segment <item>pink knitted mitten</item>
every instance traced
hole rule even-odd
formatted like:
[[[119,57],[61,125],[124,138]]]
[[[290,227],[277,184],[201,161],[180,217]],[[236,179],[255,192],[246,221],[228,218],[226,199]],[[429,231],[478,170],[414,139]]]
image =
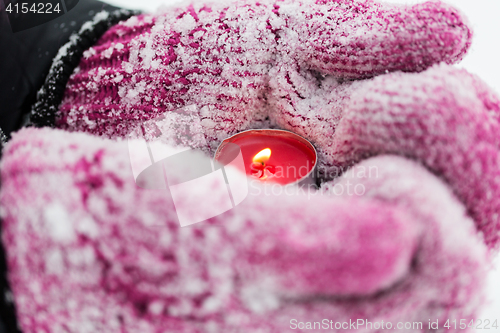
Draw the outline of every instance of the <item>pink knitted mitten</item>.
[[[371,1],[329,1],[305,2],[288,1],[240,2],[236,4],[199,4],[158,14],[136,16],[109,29],[98,43],[87,51],[68,83],[58,114],[58,126],[65,129],[85,131],[108,137],[125,136],[135,125],[169,111],[198,115],[201,120],[208,143],[213,148],[228,135],[250,127],[268,126],[266,119],[270,88],[268,83],[273,78],[272,67],[303,68],[311,77],[328,74],[340,80],[365,78],[395,70],[419,71],[442,61],[450,63],[460,60],[470,45],[471,33],[460,14],[454,9],[439,2],[430,2],[409,7],[375,3]]]
[[[316,79],[288,67],[276,73],[271,83],[275,87],[272,98],[274,107],[270,113],[271,119],[281,128],[287,129],[307,138],[314,143],[321,157],[319,163],[325,179],[334,178],[349,166],[362,159],[379,154],[396,154],[405,156],[419,161],[447,182],[461,201],[466,205],[468,212],[474,219],[488,246],[496,247],[500,239],[500,156],[499,152],[500,146],[500,99],[479,78],[466,72],[441,64],[418,74],[398,73],[384,75],[368,80],[340,83],[328,77]]]
[[[264,192],[251,194],[237,208],[206,222],[180,229],[168,190],[143,190],[135,186],[125,143],[105,141],[85,134],[46,129],[29,129],[18,132],[8,145],[2,165],[3,240],[8,253],[9,275],[16,302],[19,320],[24,332],[68,330],[74,332],[284,332],[309,322],[327,322],[328,329],[350,321],[360,325],[354,328],[376,333],[382,321],[396,329],[399,322],[417,322],[416,331],[428,331],[429,319],[444,324],[447,319],[473,319],[477,308],[483,302],[482,291],[486,270],[486,250],[463,206],[444,183],[415,162],[400,157],[382,156],[364,161],[334,184],[333,190],[322,194],[269,195]],[[226,184],[215,183],[207,189],[214,198],[226,192]],[[338,192],[335,186],[355,186],[358,195]],[[369,178],[365,170],[377,170]]]

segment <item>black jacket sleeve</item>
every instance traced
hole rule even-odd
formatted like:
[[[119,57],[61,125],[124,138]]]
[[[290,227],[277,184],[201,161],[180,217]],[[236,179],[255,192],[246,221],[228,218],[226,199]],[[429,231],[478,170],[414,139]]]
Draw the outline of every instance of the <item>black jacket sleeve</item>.
[[[3,0],[0,0],[0,15],[0,127],[8,138],[11,132],[19,129],[22,123],[23,116],[27,114],[35,100],[37,92],[43,84],[52,62],[60,47],[68,41],[71,34],[78,31],[83,24],[92,19],[95,14],[103,10],[112,12],[117,8],[96,0],[81,0],[67,13],[53,20],[26,30],[13,33],[10,25]]]

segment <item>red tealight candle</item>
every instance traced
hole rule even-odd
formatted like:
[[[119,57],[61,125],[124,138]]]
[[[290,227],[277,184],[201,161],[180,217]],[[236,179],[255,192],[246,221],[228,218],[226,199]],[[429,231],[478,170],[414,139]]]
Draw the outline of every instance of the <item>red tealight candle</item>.
[[[230,143],[235,144],[240,148],[245,168],[244,172],[251,177],[266,182],[271,182],[285,185],[300,182],[314,183],[314,170],[317,160],[317,156],[316,151],[312,144],[303,138],[293,133],[284,130],[265,129],[261,130],[250,130],[242,132],[224,140],[218,148],[215,155],[215,160],[223,164],[227,164],[232,158],[233,154]]]

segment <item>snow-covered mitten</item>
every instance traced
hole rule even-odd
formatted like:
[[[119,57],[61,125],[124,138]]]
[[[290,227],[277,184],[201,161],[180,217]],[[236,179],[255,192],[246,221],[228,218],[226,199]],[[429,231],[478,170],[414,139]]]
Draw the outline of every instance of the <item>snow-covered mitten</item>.
[[[398,323],[411,322],[415,331],[429,331],[429,321],[439,320],[441,330],[447,319],[472,319],[483,300],[482,293],[487,265],[487,251],[463,205],[453,194],[448,185],[417,163],[401,157],[385,156],[364,160],[333,185],[331,191],[307,193],[288,191],[272,195],[252,191],[242,204],[232,210],[208,221],[181,228],[178,223],[174,205],[167,190],[144,190],[135,184],[125,143],[100,139],[84,133],[72,133],[50,129],[28,129],[18,132],[7,146],[2,164],[2,179],[3,241],[7,251],[9,274],[20,325],[24,332],[48,331],[95,332],[280,332],[303,329],[315,322],[329,329],[352,322],[359,326],[349,327],[370,332],[379,331],[383,320],[385,329],[405,331]],[[224,181],[199,190],[208,192],[213,201],[227,193]],[[206,209],[201,201],[193,210]]]

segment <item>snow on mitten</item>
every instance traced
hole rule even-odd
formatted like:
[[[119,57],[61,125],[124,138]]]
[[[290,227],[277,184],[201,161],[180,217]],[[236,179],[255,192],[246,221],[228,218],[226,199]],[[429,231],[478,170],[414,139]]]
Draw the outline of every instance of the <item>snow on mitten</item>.
[[[208,142],[222,139],[231,133],[264,121],[265,97],[267,75],[275,47],[275,37],[265,22],[272,10],[269,5],[241,4],[237,6],[197,4],[180,9],[169,9],[163,13],[136,16],[109,29],[98,43],[84,53],[79,65],[69,80],[59,109],[57,126],[71,130],[81,130],[110,137],[125,136],[133,127],[168,111],[176,112],[174,122],[183,123],[202,122]]]
[[[331,75],[339,79],[354,79],[367,78],[393,71],[415,72],[423,70],[439,62],[454,63],[462,59],[471,44],[472,32],[466,24],[467,20],[454,8],[439,1],[430,1],[410,6],[381,3],[370,0],[316,0],[314,4],[304,1],[285,1],[275,3],[277,19],[269,21],[276,30],[278,41],[278,64],[282,61],[290,62],[289,65],[297,65],[301,68]]]
[[[381,154],[398,154],[417,160],[446,181],[465,206],[489,247],[496,247],[500,239],[500,141],[497,134],[500,130],[500,99],[482,80],[466,71],[445,65],[437,65],[421,73],[393,73],[366,80],[340,83],[330,76],[313,77],[307,72],[294,70],[294,67],[283,67],[275,72],[273,82],[273,107],[270,117],[279,127],[290,130],[311,140],[318,150],[320,169],[324,180],[335,178],[353,164],[370,156]]]
[[[354,0],[350,1],[269,1],[208,4],[199,3],[155,14],[135,16],[110,28],[95,45],[87,50],[69,80],[61,80],[57,98],[42,92],[32,118],[35,123],[50,124],[57,118],[57,126],[65,129],[83,131],[108,137],[124,136],[142,122],[170,112],[178,124],[189,124],[196,120],[203,126],[209,151],[213,150],[222,139],[243,129],[269,126],[267,121],[270,69],[282,64],[330,74],[339,79],[359,79],[397,70],[419,71],[441,61],[451,63],[460,59],[470,45],[471,33],[462,16],[454,9],[440,2],[430,2],[413,6],[399,6]],[[46,111],[58,108],[57,115]]]
[[[448,318],[472,319],[482,299],[487,252],[463,206],[444,183],[417,163],[398,157],[377,157],[358,164],[355,175],[342,178],[333,186],[363,185],[366,191],[355,196],[333,190],[310,197],[303,193],[277,195],[251,194],[237,208],[208,221],[180,229],[168,190],[143,190],[134,184],[126,143],[108,141],[82,133],[71,133],[50,129],[27,129],[18,132],[7,146],[1,166],[2,188],[0,199],[3,217],[3,242],[7,251],[8,270],[21,328],[26,333],[39,331],[104,332],[284,332],[306,322],[320,322],[333,330],[336,323],[362,320],[373,323],[365,330],[373,333],[382,321],[393,324],[393,332],[398,322],[421,322],[416,331],[428,331],[428,322]],[[213,183],[208,190],[214,198],[226,191],[226,184]],[[359,171],[375,168],[377,173],[369,177]]]

